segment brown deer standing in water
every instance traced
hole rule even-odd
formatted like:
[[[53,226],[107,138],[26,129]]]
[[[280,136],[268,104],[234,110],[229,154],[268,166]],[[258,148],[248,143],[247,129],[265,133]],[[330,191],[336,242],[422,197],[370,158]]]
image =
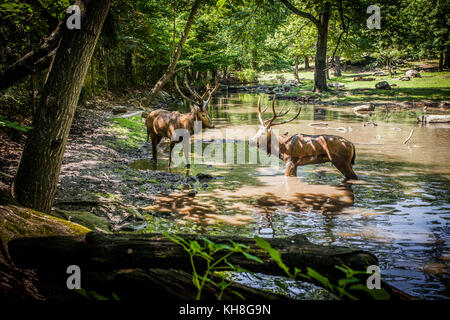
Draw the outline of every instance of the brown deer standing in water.
[[[182,97],[187,101],[191,103],[191,112],[183,114],[176,111],[172,112],[161,109],[154,110],[147,116],[145,122],[147,129],[147,143],[150,137],[152,141],[152,151],[155,170],[157,163],[157,146],[163,137],[170,138],[169,153],[169,160],[168,167],[170,171],[172,156],[172,151],[176,143],[181,142],[185,136],[177,137],[175,131],[178,129],[185,129],[191,136],[194,132],[194,125],[195,121],[201,121],[203,126],[207,128],[215,128],[208,114],[208,106],[212,97],[218,88],[218,80],[216,79],[215,87],[211,89],[209,82],[206,88],[206,90],[202,96],[188,86],[187,76],[184,80],[187,90],[195,97],[193,100],[184,95],[180,89],[177,82],[177,78],[175,76],[175,86]],[[185,148],[185,153],[187,164],[187,175],[190,167],[188,156],[188,152]]]
[[[263,121],[261,109],[261,96],[258,102],[258,115],[261,125],[256,135],[251,139],[250,144],[265,149],[270,155],[272,152],[271,147],[279,148],[272,153],[274,153],[278,152],[279,156],[286,164],[286,176],[297,176],[297,167],[303,165],[324,163],[329,161],[348,179],[357,179],[357,176],[353,170],[352,166],[355,160],[355,148],[353,143],[340,136],[334,135],[315,135],[297,134],[290,136],[286,133],[282,135],[278,136],[272,133],[272,126],[285,124],[294,120],[299,116],[301,110],[300,106],[296,115],[289,120],[278,122],[274,122],[276,118],[283,116],[289,113],[290,109],[283,113],[281,111],[277,114],[275,110],[275,99],[272,100],[272,109],[273,115],[271,119]]]

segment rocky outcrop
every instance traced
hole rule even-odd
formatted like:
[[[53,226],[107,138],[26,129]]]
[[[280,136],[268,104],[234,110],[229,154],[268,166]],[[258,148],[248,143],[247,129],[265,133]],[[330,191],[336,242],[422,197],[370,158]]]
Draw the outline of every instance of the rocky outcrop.
[[[376,83],[376,86],[375,84],[376,89],[383,90],[390,90],[391,88],[391,87],[387,81],[383,81]]]

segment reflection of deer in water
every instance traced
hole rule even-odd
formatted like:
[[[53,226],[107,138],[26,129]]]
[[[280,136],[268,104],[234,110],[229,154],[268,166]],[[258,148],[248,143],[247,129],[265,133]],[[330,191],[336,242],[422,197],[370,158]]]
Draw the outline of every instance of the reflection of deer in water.
[[[288,123],[299,117],[301,106],[296,115],[289,120],[276,123],[274,122],[276,118],[281,117],[289,113],[290,109],[283,113],[282,109],[278,114],[275,110],[275,97],[272,101],[272,109],[273,115],[271,119],[263,121],[261,109],[261,96],[258,102],[258,115],[261,125],[256,135],[251,139],[250,144],[265,149],[269,154],[277,152],[282,160],[286,163],[286,176],[297,176],[297,167],[302,165],[315,164],[330,162],[348,179],[358,179],[352,168],[355,160],[355,148],[353,143],[340,136],[334,135],[316,135],[296,134],[289,137],[287,132],[279,137],[272,133],[272,126]],[[279,150],[271,150],[272,145]]]
[[[270,188],[259,188],[259,197],[257,194],[253,195],[256,200],[255,206],[260,210],[260,218],[258,224],[258,232],[260,233],[265,219],[267,221],[266,225],[272,229],[272,234],[275,235],[275,229],[276,221],[274,222],[273,215],[276,211],[300,213],[305,212],[313,212],[321,214],[338,213],[354,204],[354,194],[350,184],[344,183],[337,187],[326,185],[314,185],[302,182],[298,178],[286,176],[277,178],[283,178],[284,182],[276,180]]]
[[[274,207],[287,207],[291,210],[296,211],[314,211],[319,213],[332,212],[338,212],[354,204],[354,194],[350,184],[344,183],[338,187],[326,185],[315,185],[302,182],[297,177],[279,177],[284,179],[284,182],[275,181],[275,185],[269,189],[260,188],[260,196],[255,195],[256,199],[256,205],[261,208],[267,208],[273,210]]]

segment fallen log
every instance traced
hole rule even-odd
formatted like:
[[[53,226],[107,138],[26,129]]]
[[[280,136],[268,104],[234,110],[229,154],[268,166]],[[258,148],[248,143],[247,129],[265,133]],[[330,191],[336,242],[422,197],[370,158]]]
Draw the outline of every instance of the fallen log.
[[[78,265],[83,272],[101,272],[124,269],[175,269],[192,273],[192,269],[189,256],[181,246],[160,234],[104,234],[96,232],[91,232],[81,236],[58,236],[35,238],[23,238],[10,241],[8,245],[9,254],[16,265],[21,268],[28,269],[36,269],[41,272],[54,275],[59,274],[67,276],[66,270],[69,265]],[[273,239],[267,239],[273,248],[279,250],[283,262],[293,271],[294,266],[306,273],[306,268],[311,267],[335,283],[346,276],[339,270],[335,266],[347,265],[354,270],[366,270],[369,265],[377,265],[377,258],[370,253],[345,247],[317,245],[309,242],[302,234],[287,238]],[[254,239],[238,237],[228,237],[208,236],[208,239],[217,243],[229,243],[229,240],[248,246],[247,252],[262,259],[263,263],[252,260],[239,253],[231,255],[227,260],[232,264],[253,272],[285,276],[284,272],[270,256],[255,243]],[[196,270],[200,275],[205,270],[206,262],[202,259],[194,258]],[[201,240],[199,235],[179,235],[186,240]],[[383,287],[392,293],[391,288],[383,283]]]
[[[418,117],[418,122],[421,123],[450,123],[450,115],[423,115]]]
[[[90,232],[85,235],[74,237],[59,236],[15,239],[8,244],[8,251],[15,264],[21,268],[42,269],[54,269],[58,266],[78,265],[82,268],[99,271],[132,268],[168,268],[179,269],[192,272],[189,257],[181,246],[160,234],[105,234],[97,232]],[[333,267],[336,265],[347,265],[355,270],[366,270],[367,266],[377,264],[377,258],[369,253],[344,247],[316,245],[308,241],[304,236],[297,235],[289,238],[268,239],[274,249],[279,250],[282,258],[286,265],[304,270],[308,267],[332,277],[339,278],[343,276],[342,272]],[[261,258],[265,263],[261,263],[246,258],[240,254],[233,254],[228,260],[233,264],[255,272],[261,272],[276,275],[285,275],[284,271],[250,238],[208,236],[208,239],[217,243],[227,243],[231,240],[249,247],[248,252]],[[186,240],[201,240],[199,235],[179,235]],[[202,260],[198,260],[196,268],[200,270],[205,267]]]
[[[91,272],[84,276],[84,282],[87,286],[86,289],[94,291],[107,297],[113,293],[121,300],[126,301],[137,301],[144,300],[146,301],[174,299],[179,300],[195,300],[197,291],[192,281],[192,275],[184,271],[172,269],[122,269],[124,270],[112,271],[105,273],[93,273]],[[235,300],[240,298],[233,292],[237,292],[248,300],[293,300],[283,295],[257,289],[233,282],[223,293],[221,299],[226,300]],[[201,295],[201,300],[217,300],[218,291],[216,287],[210,283],[206,283]],[[220,283],[222,279],[215,276],[208,277],[216,283]]]

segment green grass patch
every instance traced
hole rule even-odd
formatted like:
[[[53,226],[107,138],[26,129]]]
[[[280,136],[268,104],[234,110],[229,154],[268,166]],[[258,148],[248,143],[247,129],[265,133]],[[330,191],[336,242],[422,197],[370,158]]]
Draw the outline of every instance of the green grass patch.
[[[128,118],[111,118],[110,120],[111,124],[108,131],[114,134],[116,138],[114,142],[109,145],[116,149],[126,150],[130,150],[139,147],[142,143],[146,141],[146,132],[145,125],[142,120],[141,116],[136,116]]]
[[[421,72],[421,78],[414,78],[409,81],[401,81],[399,79],[407,69],[401,69],[394,77],[386,76],[374,76],[370,73],[344,72],[342,76],[336,77],[330,73],[330,79],[326,83],[335,82],[339,82],[345,84],[345,90],[340,90],[332,89],[319,95],[323,101],[335,101],[342,103],[393,102],[434,100],[439,101],[450,99],[450,72]],[[307,80],[302,80],[302,87],[293,89],[288,95],[317,96],[312,92],[314,72],[312,71],[303,71],[299,73],[299,77]],[[293,73],[270,73],[258,78],[264,82],[268,82],[281,83],[275,79],[283,76],[287,80],[294,80]],[[393,86],[391,90],[379,90],[375,88],[376,83],[382,81],[386,81]],[[352,81],[355,76],[365,76],[376,79],[372,81]]]

